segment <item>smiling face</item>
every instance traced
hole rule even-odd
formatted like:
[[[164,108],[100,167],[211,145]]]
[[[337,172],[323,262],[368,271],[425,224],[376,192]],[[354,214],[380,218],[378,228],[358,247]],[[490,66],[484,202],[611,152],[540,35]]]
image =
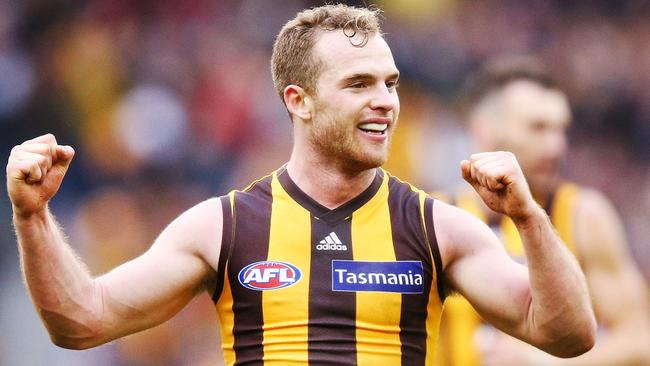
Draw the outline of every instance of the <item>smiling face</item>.
[[[311,122],[307,124],[307,137],[313,150],[325,161],[332,161],[344,169],[350,171],[358,171],[378,167],[386,162],[392,134],[396,124],[399,111],[399,101],[396,88],[399,75],[391,51],[384,39],[378,35],[370,35],[366,44],[361,47],[352,45],[361,41],[361,34],[350,39],[340,30],[320,32],[313,50],[314,56],[322,62],[322,68],[316,83],[315,95],[310,96],[313,100],[313,110]]]

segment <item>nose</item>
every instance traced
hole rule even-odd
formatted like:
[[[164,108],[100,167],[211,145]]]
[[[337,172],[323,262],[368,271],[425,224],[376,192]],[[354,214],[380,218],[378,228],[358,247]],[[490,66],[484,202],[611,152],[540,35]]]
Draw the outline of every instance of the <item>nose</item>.
[[[374,110],[378,110],[391,111],[399,104],[399,100],[396,89],[389,89],[389,87],[383,83],[379,83],[371,97],[370,104],[370,108]]]
[[[546,137],[547,154],[552,158],[558,159],[565,155],[567,148],[567,139],[564,130],[559,131],[554,129],[550,130]]]

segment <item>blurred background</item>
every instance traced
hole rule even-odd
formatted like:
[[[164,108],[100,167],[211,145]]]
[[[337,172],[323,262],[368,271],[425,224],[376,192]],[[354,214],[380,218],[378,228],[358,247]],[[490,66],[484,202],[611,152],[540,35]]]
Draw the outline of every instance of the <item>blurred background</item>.
[[[272,85],[269,65],[272,43],[281,26],[303,8],[323,4],[319,1],[224,1],[190,0],[126,1],[0,0],[0,154],[5,162],[11,148],[25,140],[47,132],[55,133],[60,143],[73,145],[78,153],[63,186],[51,205],[74,247],[96,275],[144,252],[163,227],[182,211],[208,197],[224,194],[272,171],[288,160],[292,139],[289,119]],[[402,74],[400,93],[403,110],[387,170],[425,190],[444,189],[460,183],[458,163],[471,148],[454,107],[464,79],[488,58],[506,53],[535,55],[543,60],[569,94],[574,114],[565,177],[603,191],[614,203],[625,221],[631,252],[646,277],[650,281],[650,95],[650,2],[641,0],[613,1],[511,0],[507,1],[431,0],[375,1],[385,12],[384,30]],[[201,297],[166,325],[89,351],[66,351],[51,345],[22,284],[15,240],[11,226],[11,208],[3,183],[0,198],[0,365],[217,365],[220,355],[216,316],[208,296]]]

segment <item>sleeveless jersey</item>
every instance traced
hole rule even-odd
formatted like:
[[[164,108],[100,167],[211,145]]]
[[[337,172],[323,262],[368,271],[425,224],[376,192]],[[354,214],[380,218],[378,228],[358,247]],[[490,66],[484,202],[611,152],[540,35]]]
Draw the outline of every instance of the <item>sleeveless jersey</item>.
[[[475,347],[474,338],[476,330],[482,325],[482,320],[467,300],[460,296],[451,296],[446,299],[442,318],[440,343],[440,352],[437,365],[444,366],[479,366],[478,352]],[[549,198],[545,209],[548,214],[560,237],[571,251],[576,255],[576,247],[572,226],[574,209],[578,188],[575,184],[562,182]],[[455,204],[460,208],[469,212],[488,224],[497,233],[509,254],[518,262],[525,264],[525,255],[523,245],[516,228],[510,218],[503,216],[498,222],[488,222],[486,215],[473,196],[460,194],[457,198]]]
[[[402,365],[407,366],[430,365],[434,363],[441,310],[438,280],[441,263],[432,220],[433,198],[378,169],[371,185],[357,197],[335,209],[326,209],[299,189],[284,167],[241,191],[234,191],[221,198],[224,220],[221,253],[217,270],[218,282],[213,297],[220,322],[223,352],[227,365]]]

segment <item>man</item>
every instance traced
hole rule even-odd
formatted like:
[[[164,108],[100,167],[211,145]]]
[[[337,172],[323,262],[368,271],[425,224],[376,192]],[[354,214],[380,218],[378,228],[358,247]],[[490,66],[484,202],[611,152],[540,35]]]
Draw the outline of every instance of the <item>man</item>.
[[[593,350],[580,357],[564,360],[549,356],[508,336],[481,325],[481,319],[461,297],[449,299],[443,313],[441,342],[444,365],[638,365],[650,365],[650,321],[648,317],[648,299],[645,285],[626,249],[626,244],[621,222],[610,202],[599,192],[564,181],[559,176],[560,164],[567,150],[566,131],[570,121],[570,110],[566,96],[549,76],[534,60],[522,58],[504,58],[490,63],[471,81],[467,91],[466,109],[470,132],[477,150],[509,150],[515,154],[528,181],[534,197],[546,210],[566,245],[578,258],[586,276],[596,314],[602,331]],[[510,255],[519,262],[525,262],[521,240],[510,219],[492,211],[482,203],[479,196],[463,188],[455,197],[455,203],[489,224],[500,236]]]
[[[582,272],[531,195],[513,154],[503,152],[475,154],[461,164],[462,175],[495,210],[512,217],[523,239],[530,270],[510,260],[494,235],[484,224],[460,210],[434,200],[378,168],[385,162],[399,112],[399,101],[396,89],[399,75],[390,50],[380,33],[377,11],[330,5],[301,12],[282,29],[273,48],[272,67],[274,81],[290,115],[294,136],[293,152],[287,165],[243,190],[205,201],[183,213],[164,230],[145,254],[93,280],[72,252],[46,205],[60,185],[74,153],[71,147],[59,145],[51,134],[39,137],[14,148],[7,167],[8,183],[25,278],[35,305],[56,344],[75,349],[88,348],[161,323],[177,312],[197,294],[207,291],[214,299],[219,316],[226,364],[430,365],[433,361],[442,301],[447,291],[457,291],[467,297],[483,316],[505,331],[560,357],[573,357],[591,348],[595,337],[595,322]]]

